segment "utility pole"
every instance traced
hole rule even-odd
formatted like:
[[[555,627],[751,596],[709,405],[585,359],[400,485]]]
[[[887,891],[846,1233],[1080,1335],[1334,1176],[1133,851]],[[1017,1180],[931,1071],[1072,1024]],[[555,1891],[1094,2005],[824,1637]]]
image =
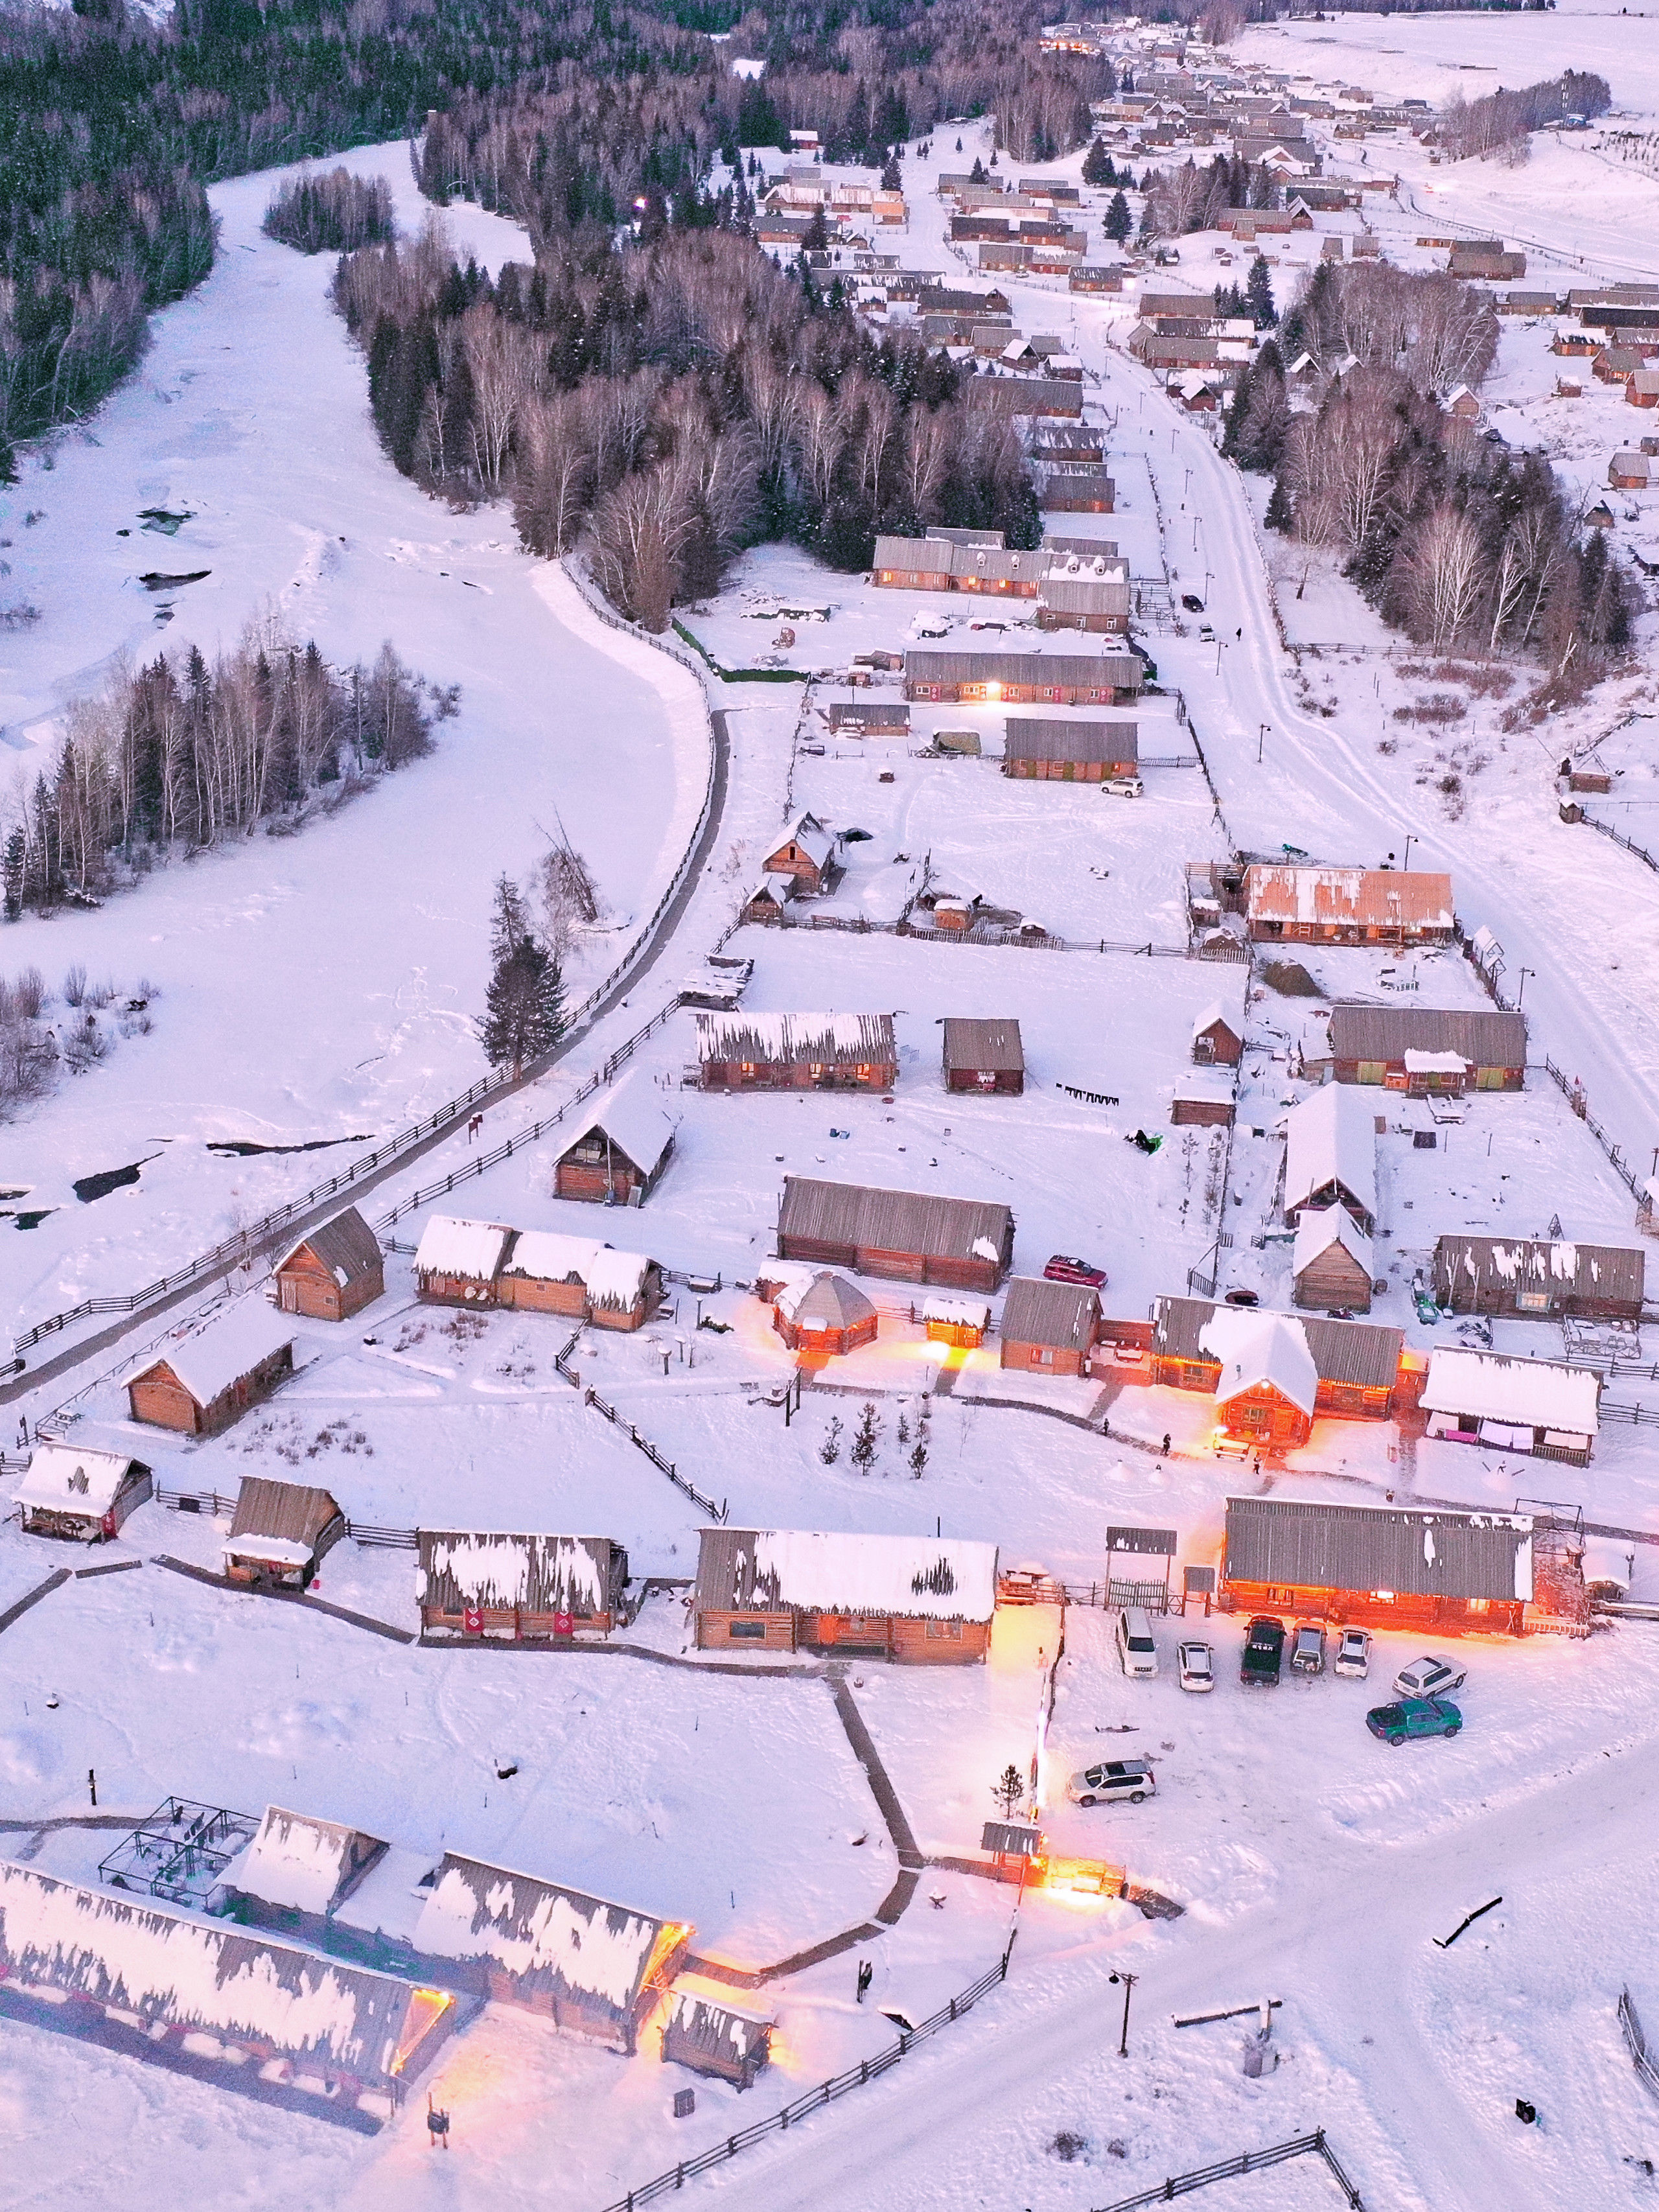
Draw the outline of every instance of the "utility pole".
[[[1264,721],[1259,725],[1258,754],[1258,765],[1263,765],[1265,741],[1265,736],[1270,726]]]
[[[1124,2058],[1127,2057],[1127,2036],[1130,2003],[1133,1989],[1139,1977],[1133,1972],[1124,1971],[1112,1972],[1108,1978],[1113,1984],[1122,1984],[1124,1990],[1124,2007],[1119,2056]]]
[[[1536,971],[1522,966],[1519,971],[1520,978],[1516,1004],[1516,1012],[1520,1011],[1523,1001],[1525,981],[1529,975],[1535,975]]]

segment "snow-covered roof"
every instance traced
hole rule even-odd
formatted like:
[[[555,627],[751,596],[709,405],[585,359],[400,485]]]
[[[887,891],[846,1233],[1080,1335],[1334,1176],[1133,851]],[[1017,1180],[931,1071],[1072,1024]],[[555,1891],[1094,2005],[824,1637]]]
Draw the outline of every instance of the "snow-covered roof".
[[[552,1282],[580,1281],[586,1289],[592,1303],[629,1310],[643,1294],[650,1271],[655,1263],[647,1255],[617,1250],[599,1241],[550,1231],[525,1231],[517,1232],[501,1274]]]
[[[230,1533],[221,1547],[227,1556],[304,1566],[317,1553],[319,1546],[338,1540],[345,1527],[340,1507],[327,1490],[265,1477],[243,1476]]]
[[[895,1535],[707,1528],[700,1532],[701,1550],[696,1603],[700,1610],[778,1610],[830,1611],[988,1622],[994,1610],[997,1547],[981,1541]]]
[[[619,2024],[632,2014],[651,1967],[663,1966],[675,1939],[684,1941],[690,1930],[544,1881],[447,1852],[441,1862],[435,1886],[416,1927],[415,1948],[439,1958],[490,1960],[513,1978],[521,1995],[568,1996],[606,2009]]]
[[[1195,1040],[1217,1024],[1224,1025],[1235,1037],[1242,1035],[1243,1018],[1230,1016],[1219,1000],[1206,1006],[1196,1018],[1193,1024],[1192,1035]]]
[[[783,1318],[802,1331],[824,1332],[850,1329],[875,1316],[876,1310],[867,1296],[843,1277],[827,1271],[814,1273],[806,1280],[787,1283],[775,1299],[775,1310]]]
[[[141,1358],[125,1378],[131,1383],[165,1363],[197,1404],[205,1408],[230,1387],[295,1340],[293,1321],[276,1312],[258,1291],[245,1296],[200,1328]]]
[[[1371,1240],[1357,1226],[1345,1207],[1339,1205],[1320,1209],[1304,1209],[1299,1218],[1293,1250],[1292,1275],[1297,1277],[1334,1244],[1340,1244],[1370,1279],[1373,1273]]]
[[[498,1273],[512,1231],[503,1224],[469,1220],[453,1217],[433,1216],[424,1226],[413,1264],[417,1276],[440,1275],[490,1283]]]
[[[1375,1104],[1356,1087],[1328,1083],[1290,1112],[1286,1118],[1287,1150],[1284,1204],[1287,1217],[1314,1198],[1333,1190],[1372,1221],[1376,1211]]]
[[[834,851],[835,839],[810,811],[803,811],[786,828],[768,851],[767,866],[791,843],[809,858],[821,872]]]
[[[15,1504],[98,1518],[112,1508],[130,1470],[138,1464],[126,1455],[93,1450],[59,1442],[41,1442],[35,1446],[26,1474],[13,1495]]]
[[[922,1321],[975,1328],[982,1331],[988,1326],[991,1309],[988,1300],[930,1292],[922,1304],[921,1312]]]
[[[657,1087],[643,1070],[635,1070],[591,1109],[562,1148],[566,1154],[595,1132],[601,1133],[646,1177],[653,1176],[672,1144],[678,1123],[663,1106]]]
[[[1421,1401],[1424,1409],[1516,1425],[1547,1428],[1577,1436],[1594,1436],[1597,1431],[1601,1376],[1591,1369],[1536,1359],[1507,1358],[1486,1352],[1449,1348],[1432,1351]]]
[[[300,1540],[252,1534],[225,1539],[219,1548],[228,1559],[246,1559],[270,1564],[304,1568],[312,1560],[313,1547]]]
[[[626,1580],[627,1556],[607,1538],[507,1532],[421,1529],[417,1534],[422,1603],[451,1613],[469,1607],[592,1614],[609,1610],[617,1579]]]
[[[752,904],[762,899],[780,905],[796,897],[796,878],[791,874],[763,874],[750,894],[744,904]]]
[[[1310,1417],[1314,1413],[1319,1380],[1317,1368],[1300,1323],[1286,1316],[1223,1305],[1217,1308],[1200,1334],[1201,1350],[1221,1363],[1216,1393],[1218,1401],[1225,1401],[1266,1383]]]
[[[331,1220],[310,1230],[295,1242],[275,1263],[272,1273],[279,1274],[301,1249],[309,1249],[342,1288],[378,1270],[383,1261],[379,1241],[356,1207],[351,1206]]]
[[[897,1058],[891,1013],[764,1013],[746,1010],[734,1012],[703,1012],[696,1015],[698,1061],[705,1063],[893,1065]]]
[[[1432,1051],[1407,1048],[1402,1055],[1407,1073],[1463,1075],[1470,1064],[1456,1051]]]
[[[1450,877],[1446,873],[1282,863],[1255,864],[1247,868],[1245,878],[1246,911],[1253,922],[1269,921],[1306,927],[1352,926],[1390,931],[1428,928],[1449,933],[1454,925]]]
[[[229,1886],[264,1903],[320,1916],[328,1912],[368,1863],[387,1849],[385,1842],[343,1825],[271,1806],[267,1807],[258,1832],[227,1877]]]

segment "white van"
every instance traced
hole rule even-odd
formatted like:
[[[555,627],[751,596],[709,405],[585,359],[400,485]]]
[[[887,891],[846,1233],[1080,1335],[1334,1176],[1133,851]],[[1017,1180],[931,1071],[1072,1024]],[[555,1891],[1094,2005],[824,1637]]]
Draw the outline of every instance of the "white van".
[[[1158,1672],[1157,1652],[1149,1616],[1143,1609],[1133,1607],[1122,1610],[1117,1615],[1115,1634],[1121,1666],[1126,1674],[1137,1679],[1154,1679]]]

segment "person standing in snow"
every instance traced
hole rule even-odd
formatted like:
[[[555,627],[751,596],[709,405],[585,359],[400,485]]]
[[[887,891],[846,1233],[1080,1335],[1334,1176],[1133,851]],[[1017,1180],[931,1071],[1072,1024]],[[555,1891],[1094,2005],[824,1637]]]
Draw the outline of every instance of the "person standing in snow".
[[[447,2110],[437,2109],[432,2103],[429,2095],[427,2119],[429,2134],[429,2148],[435,2148],[441,2143],[446,2153],[449,2148],[448,2136],[450,2117]]]
[[[857,1975],[857,2002],[861,2005],[873,1981],[873,1966],[866,1960],[860,1962]]]

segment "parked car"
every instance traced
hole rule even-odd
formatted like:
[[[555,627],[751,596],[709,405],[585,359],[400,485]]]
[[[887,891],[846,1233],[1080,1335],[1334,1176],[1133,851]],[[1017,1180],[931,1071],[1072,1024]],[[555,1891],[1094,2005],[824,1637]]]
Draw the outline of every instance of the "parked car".
[[[1279,1685],[1286,1632],[1283,1622],[1273,1616],[1255,1616],[1249,1625],[1241,1663],[1240,1682],[1245,1686],[1267,1686]]]
[[[1178,1645],[1177,1653],[1180,1686],[1184,1691],[1206,1693],[1214,1688],[1213,1651],[1210,1645],[1200,1641],[1183,1641]]]
[[[1322,1623],[1302,1622],[1297,1625],[1294,1633],[1290,1664],[1293,1672],[1310,1675],[1318,1675],[1323,1672],[1326,1660],[1326,1632]]]
[[[1206,623],[1200,625],[1200,637],[1201,641],[1209,642],[1214,641],[1214,632],[1211,624]]]
[[[1404,1698],[1429,1698],[1462,1688],[1467,1680],[1467,1670],[1443,1656],[1425,1656],[1409,1663],[1395,1676],[1393,1687],[1396,1695]]]
[[[1374,1735],[1396,1747],[1411,1739],[1439,1735],[1454,1738],[1460,1731],[1463,1720],[1460,1710],[1444,1698],[1406,1698],[1398,1703],[1380,1706],[1367,1712],[1366,1725]]]
[[[1103,1763],[1072,1775],[1066,1788],[1068,1798],[1085,1808],[1099,1802],[1127,1798],[1131,1803],[1139,1803],[1156,1790],[1155,1775],[1150,1762],[1142,1759]]]
[[[1362,1628],[1350,1626],[1343,1630],[1334,1662],[1334,1672],[1339,1676],[1364,1680],[1368,1674],[1370,1653],[1372,1639],[1370,1634]]]
[[[1097,1288],[1104,1286],[1108,1279],[1105,1271],[1077,1256],[1055,1254],[1051,1256],[1042,1271],[1046,1279],[1079,1283]]]
[[[1115,1627],[1115,1638],[1124,1674],[1137,1679],[1155,1679],[1158,1671],[1156,1645],[1148,1614],[1139,1607],[1127,1607],[1118,1613]]]
[[[1103,793],[1136,799],[1144,795],[1144,783],[1138,776],[1117,776],[1106,779],[1102,787]]]
[[[1188,611],[1196,613],[1204,612],[1204,602],[1197,593],[1185,592],[1182,596],[1182,606]]]

